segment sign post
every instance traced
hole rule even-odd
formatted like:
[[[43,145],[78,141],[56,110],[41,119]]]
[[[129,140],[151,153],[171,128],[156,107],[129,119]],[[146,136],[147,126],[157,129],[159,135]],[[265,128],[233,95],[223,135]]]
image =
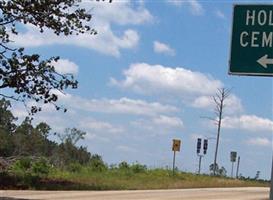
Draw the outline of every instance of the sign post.
[[[173,157],[173,176],[175,173],[175,163],[176,151],[180,152],[178,151],[180,151],[181,141],[182,140],[174,139],[173,140],[172,151],[174,152]]]
[[[234,75],[242,75],[265,76],[273,76],[273,8],[273,4],[267,4],[263,5],[235,5],[233,12],[233,23],[231,44],[231,48],[229,66],[229,74]],[[270,200],[273,200],[273,157],[272,159],[272,168],[270,198]]]
[[[270,200],[273,200],[273,158],[272,160],[272,165],[271,178],[271,183],[270,196]]]

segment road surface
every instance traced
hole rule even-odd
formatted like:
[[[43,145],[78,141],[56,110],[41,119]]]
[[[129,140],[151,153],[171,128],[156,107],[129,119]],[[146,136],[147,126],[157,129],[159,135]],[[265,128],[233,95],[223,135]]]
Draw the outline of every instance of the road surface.
[[[154,190],[132,191],[0,191],[0,199],[3,200],[36,199],[34,200],[213,200],[269,200],[269,188],[212,188],[210,189],[192,189],[170,190]]]

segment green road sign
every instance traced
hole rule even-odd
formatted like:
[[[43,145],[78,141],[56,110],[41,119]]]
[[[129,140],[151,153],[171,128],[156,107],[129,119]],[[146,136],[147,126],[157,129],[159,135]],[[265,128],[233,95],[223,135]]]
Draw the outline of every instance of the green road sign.
[[[233,13],[233,27],[232,31],[231,48],[230,59],[229,74],[240,75],[272,76],[273,76],[273,4],[269,5],[235,5]]]

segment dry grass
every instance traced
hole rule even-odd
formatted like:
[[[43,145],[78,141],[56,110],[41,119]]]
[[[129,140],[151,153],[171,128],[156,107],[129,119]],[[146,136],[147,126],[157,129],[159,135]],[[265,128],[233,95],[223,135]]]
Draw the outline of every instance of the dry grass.
[[[72,173],[57,171],[51,174],[51,178],[59,178],[78,183],[85,186],[84,188],[99,190],[132,190],[155,189],[171,189],[194,188],[199,188],[222,187],[266,187],[270,184],[266,182],[250,181],[246,181],[227,178],[221,177],[213,177],[206,175],[197,175],[189,173],[177,172],[174,177],[171,171],[160,169],[150,170],[143,172],[138,173],[134,173],[128,170],[108,170],[101,172],[93,172],[86,169],[82,169],[81,171],[76,173]]]

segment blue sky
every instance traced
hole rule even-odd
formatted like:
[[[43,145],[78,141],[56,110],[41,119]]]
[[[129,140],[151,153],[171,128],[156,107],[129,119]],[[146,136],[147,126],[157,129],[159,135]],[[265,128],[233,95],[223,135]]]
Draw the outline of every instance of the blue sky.
[[[86,139],[82,142],[91,152],[101,154],[107,163],[118,163],[124,160],[131,162],[138,161],[151,167],[160,167],[171,166],[172,162],[171,142],[174,137],[182,140],[181,152],[177,153],[177,165],[179,169],[192,172],[197,172],[198,162],[196,151],[196,137],[216,137],[216,126],[210,121],[200,116],[214,117],[212,97],[220,87],[232,88],[231,93],[226,102],[218,159],[218,163],[230,172],[231,168],[229,157],[230,151],[237,151],[241,158],[241,173],[245,176],[255,177],[256,171],[261,170],[261,178],[270,178],[272,151],[272,78],[256,77],[241,77],[228,75],[228,64],[230,47],[232,12],[233,3],[240,3],[236,1],[179,1],[163,0],[135,1],[119,0],[112,3],[84,1],[82,5],[93,13],[91,24],[100,33],[96,36],[85,35],[66,37],[57,37],[49,31],[41,35],[33,26],[26,26],[21,33],[13,38],[18,46],[25,46],[29,52],[37,52],[46,57],[58,55],[63,59],[55,65],[58,71],[64,73],[74,73],[79,81],[79,89],[66,91],[66,95],[60,94],[60,104],[68,107],[68,113],[64,114],[56,111],[50,106],[44,106],[43,112],[36,115],[36,121],[47,121],[55,131],[61,132],[65,127],[76,127],[87,132]],[[210,140],[208,153],[203,160],[203,172],[208,173],[208,165],[213,162],[215,140]],[[15,105],[14,110],[16,115],[22,118],[27,114],[21,105]]]

